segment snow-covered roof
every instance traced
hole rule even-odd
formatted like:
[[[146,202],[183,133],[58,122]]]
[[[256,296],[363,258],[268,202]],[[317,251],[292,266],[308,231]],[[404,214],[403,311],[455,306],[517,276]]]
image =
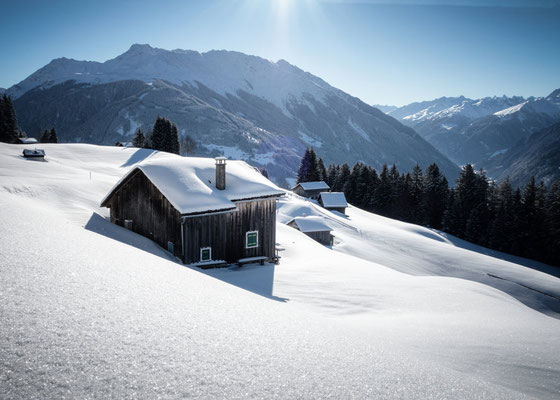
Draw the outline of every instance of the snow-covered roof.
[[[24,149],[23,151],[23,155],[27,157],[44,157],[45,155],[45,151],[42,149]]]
[[[291,225],[294,221],[300,231],[305,233],[316,232],[332,231],[332,229],[325,223],[325,219],[319,216],[307,216],[303,217],[296,217],[287,223]]]
[[[188,214],[230,210],[236,207],[232,201],[263,197],[284,195],[284,191],[279,188],[253,168],[243,161],[228,160],[226,166],[226,187],[223,191],[215,188],[215,160],[211,158],[182,157],[169,154],[138,164],[118,181],[101,203],[102,206],[106,206],[106,202],[127,178],[138,170],[142,171],[148,178],[177,210],[181,214]]]
[[[18,138],[19,142],[23,144],[34,144],[38,143],[38,140],[34,138]]]
[[[293,188],[294,190],[297,186],[301,186],[304,190],[328,190],[329,186],[323,181],[315,181],[311,182],[301,182]]]
[[[337,207],[335,208],[344,207],[348,207],[347,202],[345,196],[343,192],[320,192],[320,199],[324,207]]]

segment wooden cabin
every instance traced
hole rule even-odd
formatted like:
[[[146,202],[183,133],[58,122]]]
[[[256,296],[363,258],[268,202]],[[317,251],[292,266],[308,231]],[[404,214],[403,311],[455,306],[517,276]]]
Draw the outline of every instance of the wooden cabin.
[[[333,242],[333,236],[331,233],[332,229],[326,224],[324,218],[317,216],[303,216],[294,218],[287,223],[287,225],[299,230],[316,241],[324,245],[332,246]]]
[[[42,149],[24,149],[22,154],[24,158],[39,160],[44,160],[45,155],[46,155],[44,150]]]
[[[101,202],[101,206],[110,208],[110,221],[149,238],[182,259],[184,263],[206,268],[234,263],[261,262],[275,260],[276,224],[276,199],[285,193],[263,176],[256,169],[241,161],[228,161],[226,170],[226,159],[220,156],[216,159],[185,157],[168,154],[158,154],[155,158],[138,164],[121,179]]]
[[[333,211],[337,211],[345,215],[345,210],[348,205],[345,196],[343,192],[321,192],[318,200],[321,206],[326,209]]]
[[[328,191],[330,188],[325,182],[321,181],[314,181],[312,182],[301,182],[292,188],[293,192],[301,196],[317,200],[321,192]]]

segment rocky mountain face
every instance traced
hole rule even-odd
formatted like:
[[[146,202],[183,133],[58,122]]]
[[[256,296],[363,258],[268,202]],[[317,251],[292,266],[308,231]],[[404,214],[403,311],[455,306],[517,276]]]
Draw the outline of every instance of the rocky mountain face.
[[[500,180],[508,176],[514,185],[525,185],[533,174],[536,178],[537,182],[542,180],[547,186],[555,180],[560,179],[560,123],[556,123],[521,140],[506,152],[493,158],[488,166],[488,173]]]
[[[101,144],[112,144],[119,140],[130,140],[138,127],[149,132],[157,115],[165,116],[177,124],[181,135],[191,135],[198,143],[197,154],[210,156],[223,155],[247,160],[254,165],[267,168],[271,176],[279,183],[294,177],[302,154],[307,146],[313,146],[326,163],[363,161],[379,168],[383,163],[396,164],[402,170],[409,170],[417,163],[424,167],[435,161],[451,180],[458,174],[458,168],[413,130],[375,108],[329,85],[322,80],[282,60],[274,63],[264,59],[235,52],[215,51],[200,53],[192,51],[155,49],[147,45],[133,45],[126,53],[104,63],[56,59],[7,91],[12,96],[20,124],[29,135],[35,135],[43,129],[55,126],[61,140],[70,142],[77,141]]]
[[[502,176],[501,171],[508,170],[509,166],[502,163],[512,162],[511,157],[500,157],[502,170],[497,170],[495,158],[505,154],[519,142],[527,144],[530,140],[531,135],[551,125],[560,120],[560,90],[556,90],[545,98],[499,97],[491,97],[474,100],[461,97],[436,99],[436,100],[412,104],[390,112],[389,114],[396,117],[405,124],[412,127],[426,140],[457,164],[473,163],[477,166],[489,170],[490,177],[497,178],[492,173]]]

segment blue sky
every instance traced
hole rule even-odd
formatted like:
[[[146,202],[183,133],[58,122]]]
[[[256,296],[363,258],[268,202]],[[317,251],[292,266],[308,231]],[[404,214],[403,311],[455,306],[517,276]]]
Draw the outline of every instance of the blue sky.
[[[544,96],[560,85],[560,0],[416,0],[381,1],[369,0],[245,0],[138,1],[11,1],[1,0],[2,4],[0,87],[10,87],[55,58],[64,57],[85,60],[105,61],[124,52],[134,43],[147,43],[155,47],[204,51],[215,49],[235,50],[273,60],[284,59],[324,79],[331,84],[371,104],[402,104],[444,96],[465,95],[469,97],[500,95]]]

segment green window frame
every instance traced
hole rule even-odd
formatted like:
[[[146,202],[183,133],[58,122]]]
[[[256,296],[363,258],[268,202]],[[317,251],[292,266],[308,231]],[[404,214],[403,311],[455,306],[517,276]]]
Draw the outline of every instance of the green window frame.
[[[246,247],[247,249],[251,248],[255,248],[258,247],[258,231],[248,231],[246,234]]]
[[[204,247],[200,248],[200,260],[201,262],[210,261],[212,260],[212,252],[211,247]]]

